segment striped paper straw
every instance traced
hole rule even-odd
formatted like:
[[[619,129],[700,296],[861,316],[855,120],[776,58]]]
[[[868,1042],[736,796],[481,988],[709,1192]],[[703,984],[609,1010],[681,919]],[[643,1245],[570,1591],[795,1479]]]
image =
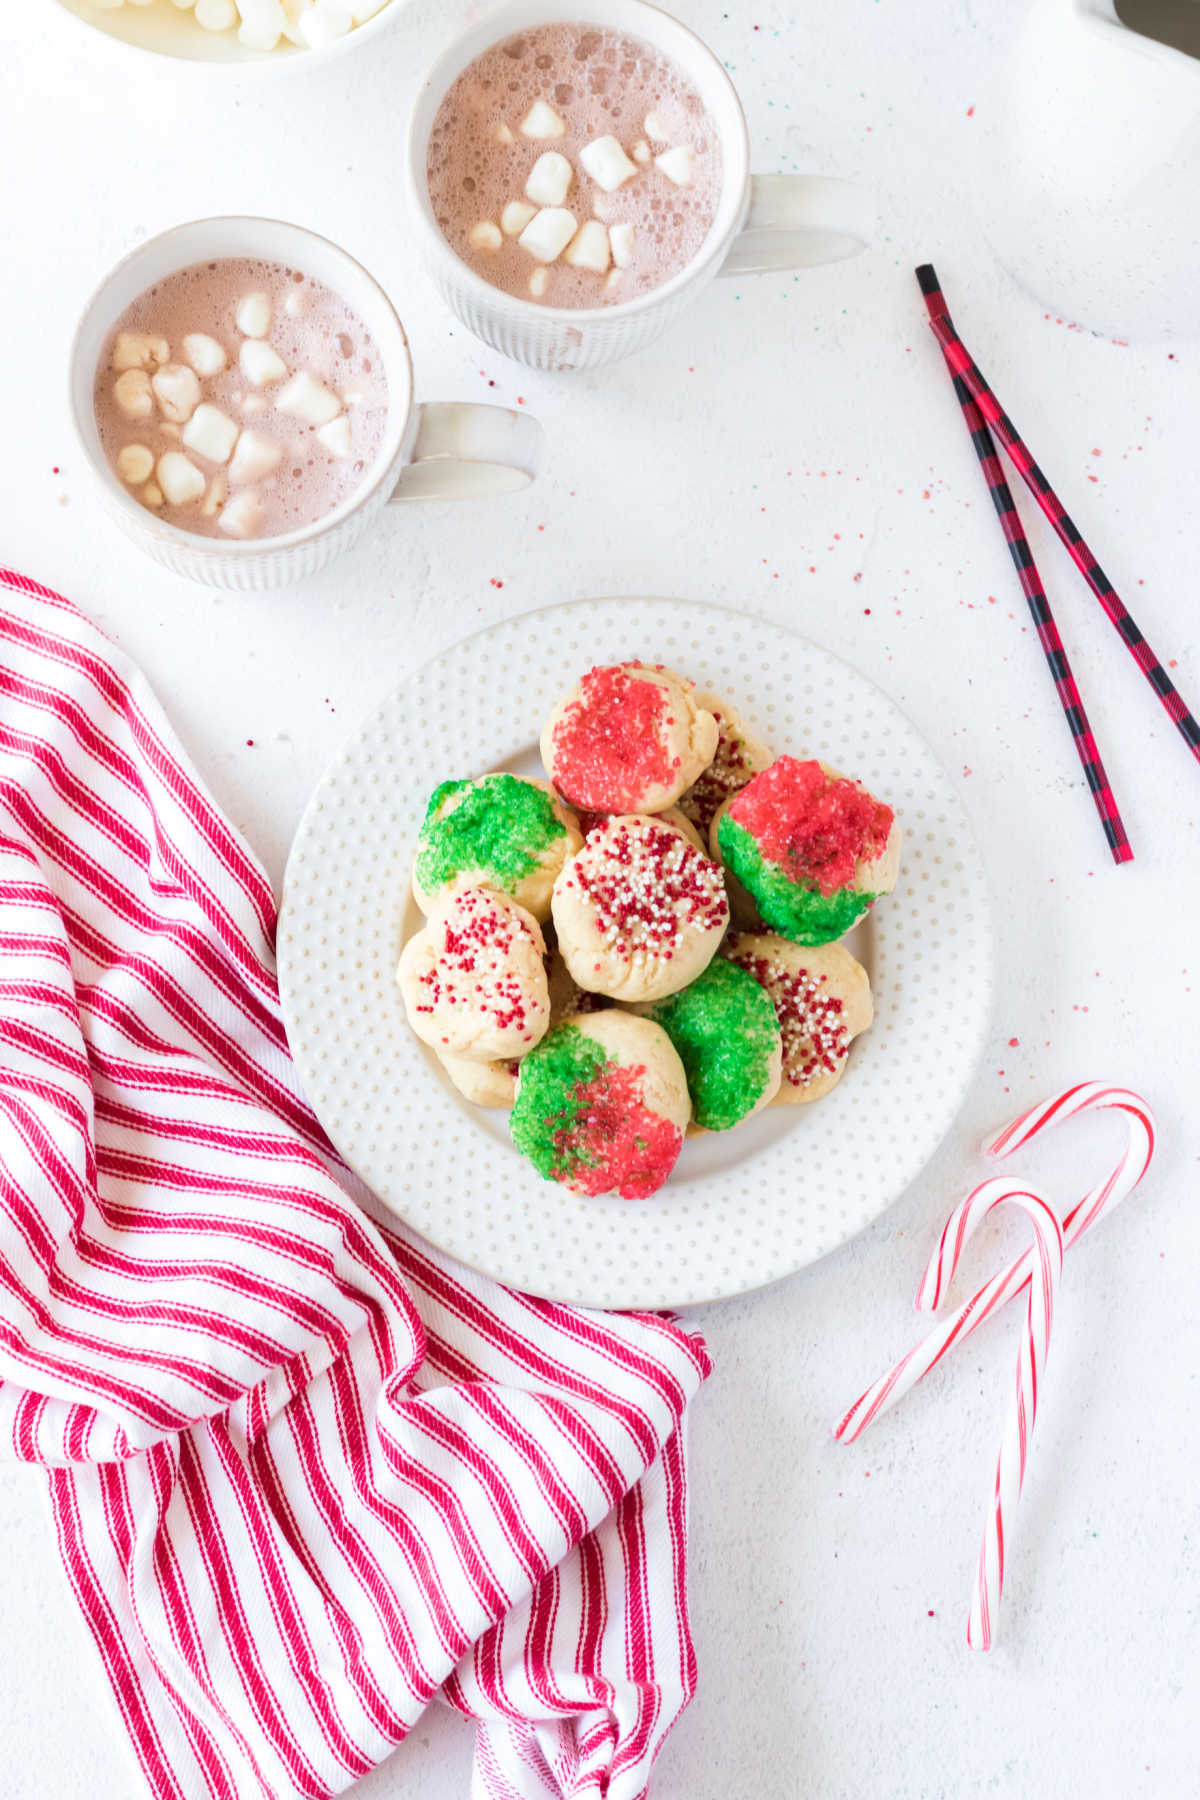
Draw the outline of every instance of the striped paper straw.
[[[961,378],[1037,503],[1153,689],[1193,755],[1200,762],[1200,726],[1190,710],[1027,447],[956,332],[931,264],[917,270],[933,329],[953,373]]]
[[[963,380],[954,373],[946,359],[968,431],[991,495],[1023,591],[1114,862],[1119,864],[1133,860],[1133,853],[1102,758],[1028,542],[1024,533],[988,427]],[[929,267],[917,272],[924,291],[925,276],[934,274]]]

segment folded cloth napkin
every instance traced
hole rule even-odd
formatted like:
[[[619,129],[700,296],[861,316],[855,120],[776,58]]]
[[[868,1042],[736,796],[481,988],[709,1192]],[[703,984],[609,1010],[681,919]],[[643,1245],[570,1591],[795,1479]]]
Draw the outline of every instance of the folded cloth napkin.
[[[455,1264],[386,1216],[338,1162],[307,1105],[287,1050],[273,966],[274,901],[266,876],[197,780],[141,675],[69,603],[21,576],[0,572],[0,1443],[19,1460],[45,1464],[62,1563],[150,1791],[158,1800],[305,1800],[344,1791],[403,1739],[435,1693],[477,1721],[476,1800],[643,1796],[654,1757],[695,1685],[686,1603],[683,1412],[708,1370],[704,1343],[665,1316],[597,1314],[525,1297]]]

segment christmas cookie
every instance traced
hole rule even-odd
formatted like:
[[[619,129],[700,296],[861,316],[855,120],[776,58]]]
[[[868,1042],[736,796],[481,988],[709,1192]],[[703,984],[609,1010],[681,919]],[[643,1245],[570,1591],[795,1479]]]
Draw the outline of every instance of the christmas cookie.
[[[842,938],[878,898],[890,892],[898,877],[901,834],[890,807],[871,796],[864,787],[817,762],[783,756],[755,777],[716,812],[709,837],[713,851],[748,892],[764,922],[789,940],[811,946]]]
[[[771,998],[750,972],[720,958],[708,966],[686,989],[637,1010],[663,1028],[680,1056],[685,1072],[696,1124],[710,1131],[726,1131],[771,1102],[780,1088],[782,1057],[781,1030]]]
[[[484,886],[511,896],[543,923],[549,917],[552,885],[566,858],[581,846],[582,836],[575,816],[543,781],[495,772],[473,780],[455,780],[442,783],[432,794],[421,830],[413,878],[414,897],[423,912],[429,913],[444,893],[457,884]]]
[[[591,1196],[614,1193],[631,1200],[648,1197],[664,1185],[678,1158],[691,1111],[683,1065],[665,1032],[650,1021],[614,1009],[573,1016],[552,1031],[520,1064],[510,1126],[513,1142],[545,1179],[557,1181],[575,1193]]]
[[[711,761],[718,745],[718,726],[710,713],[696,705],[687,682],[670,671],[633,663],[593,669],[555,708],[541,735],[542,761],[553,785],[574,806],[602,814],[655,813],[674,804]]]
[[[706,690],[696,690],[693,697],[697,705],[711,713],[718,725],[718,743],[712,762],[680,799],[679,806],[706,839],[714,816],[724,803],[748,784],[753,776],[769,767],[772,757],[768,748],[750,733],[733,707],[718,696]]]
[[[733,967],[753,977],[773,1004],[782,1035],[783,1075],[776,1103],[797,1104],[821,1099],[840,1081],[852,1040],[871,1026],[874,1008],[867,971],[839,944],[805,948],[773,934],[733,934],[726,941],[721,953]]]
[[[437,1052],[480,1062],[514,1059],[523,1055],[544,1036],[550,1020],[544,941],[540,927],[530,913],[508,897],[483,888],[457,888],[449,893],[405,946],[396,974],[410,1023],[417,1036]]]
[[[713,958],[728,924],[728,908],[721,868],[692,845],[679,829],[653,818],[621,814],[591,832],[581,850],[568,860],[555,884],[551,907],[559,948],[570,973],[582,989],[630,1002],[655,1000],[687,986]]]

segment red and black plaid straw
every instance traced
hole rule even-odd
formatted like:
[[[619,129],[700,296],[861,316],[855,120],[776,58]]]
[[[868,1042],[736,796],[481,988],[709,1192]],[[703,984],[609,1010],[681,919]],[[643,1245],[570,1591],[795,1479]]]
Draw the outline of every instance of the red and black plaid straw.
[[[964,384],[989,427],[993,431],[1040,508],[1153,689],[1193,755],[1200,761],[1200,726],[1050,484],[956,332],[932,264],[916,270],[933,328],[952,374]]]
[[[1113,859],[1118,864],[1133,860],[1133,854],[1108,777],[1028,542],[1024,534],[988,426],[962,378],[955,374],[947,357],[947,364],[970,436],[986,480],[1021,585]],[[928,304],[932,295],[942,299],[931,264],[916,271]]]

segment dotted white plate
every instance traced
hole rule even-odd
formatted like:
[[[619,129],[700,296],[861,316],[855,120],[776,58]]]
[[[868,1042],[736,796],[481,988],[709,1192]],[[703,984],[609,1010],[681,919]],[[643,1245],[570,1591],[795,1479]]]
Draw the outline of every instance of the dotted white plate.
[[[591,600],[529,614],[470,637],[414,674],[363,727],[321,779],[299,828],[287,866],[278,941],[280,983],[289,1040],[311,1102],[338,1151],[378,1195],[420,1233],[463,1261],[529,1293],[608,1308],[669,1307],[727,1296],[773,1281],[814,1261],[873,1220],[904,1191],[940,1143],[967,1092],[988,1026],[993,942],[982,864],[961,804],[930,750],[889,698],[845,664],[789,631],[727,610],[667,599]],[[871,975],[877,1011],[873,1029],[855,1043],[841,1085],[813,1107],[773,1107],[732,1132],[689,1139],[669,1184],[649,1201],[579,1198],[542,1179],[510,1145],[506,1113],[469,1107],[408,1028],[393,976],[401,945],[421,921],[408,890],[417,837],[430,791],[440,781],[501,768],[537,773],[536,738],[553,704],[590,666],[626,660],[668,664],[727,698],[774,750],[827,759],[894,805],[906,835],[901,882],[850,941]]]

